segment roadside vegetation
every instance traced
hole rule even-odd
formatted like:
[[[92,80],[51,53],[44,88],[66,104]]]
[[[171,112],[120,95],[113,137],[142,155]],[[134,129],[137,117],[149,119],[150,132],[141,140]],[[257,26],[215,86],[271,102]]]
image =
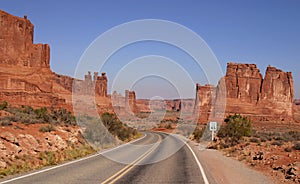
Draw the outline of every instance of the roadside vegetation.
[[[116,115],[111,113],[106,112],[102,114],[100,118],[96,117],[86,116],[88,115],[77,117],[77,122],[80,127],[84,130],[83,135],[90,144],[96,149],[104,149],[121,143],[122,142],[127,142],[137,138],[141,136],[141,135],[137,130],[133,128],[128,126],[120,121]]]
[[[268,168],[272,176],[276,172],[276,176],[283,181],[296,182],[294,183],[300,182],[300,176],[298,172],[294,172],[298,169],[297,163],[299,163],[300,149],[300,132],[296,131],[284,131],[280,132],[264,131],[259,131],[254,129],[250,120],[246,117],[237,114],[229,116],[224,120],[224,124],[219,128],[216,139],[207,147],[210,149],[215,149],[222,150],[226,156],[233,157],[240,161],[243,161],[251,166],[259,168]],[[202,135],[200,131],[196,131],[194,135]]]
[[[16,174],[29,171],[34,169],[38,169],[47,166],[56,165],[64,161],[68,161],[83,157],[91,154],[95,152],[93,148],[87,145],[82,145],[82,146],[74,148],[72,148],[60,151],[50,151],[40,152],[37,159],[32,155],[24,155],[15,158],[15,161],[12,161],[8,163],[8,167],[4,169],[5,168],[0,168],[0,178],[7,176]]]
[[[12,107],[6,102],[2,102],[0,105],[1,114],[0,121],[0,127],[13,126],[18,129],[25,131],[28,135],[32,133],[27,130],[31,130],[30,125],[38,126],[36,130],[41,133],[51,132],[51,135],[58,135],[57,131],[63,130],[70,134],[76,135],[77,143],[75,144],[68,140],[64,140],[67,145],[65,148],[54,151],[50,147],[49,150],[37,151],[36,154],[29,155],[23,154],[18,154],[10,155],[9,159],[1,159],[0,161],[5,162],[5,167],[0,168],[0,178],[6,176],[23,172],[51,165],[55,165],[65,161],[76,159],[94,153],[98,150],[115,146],[123,142],[127,142],[133,139],[140,137],[142,135],[137,130],[128,126],[119,120],[115,114],[109,113],[103,113],[100,118],[87,116],[74,117],[71,112],[70,112],[65,109],[55,109],[39,108],[35,109],[29,106]],[[36,138],[38,144],[45,144],[40,138]],[[80,125],[81,129],[79,132],[76,125]],[[32,131],[33,135],[38,133]],[[52,146],[53,142],[48,145]],[[12,135],[17,137],[19,135]],[[64,132],[60,132],[61,135]],[[22,146],[18,144],[17,146]]]
[[[63,108],[57,109],[52,108],[50,110],[44,107],[35,109],[30,106],[13,107],[9,107],[7,103],[8,102],[2,102],[2,104],[0,104],[0,110],[2,110],[8,113],[8,115],[0,118],[0,125],[3,126],[8,126],[12,125],[12,122],[16,122],[26,124],[24,125],[35,124],[41,124],[64,125],[76,125],[75,117],[72,114],[72,113]]]
[[[49,124],[40,127],[39,132],[50,132],[55,130],[55,126],[59,125],[72,126],[77,125],[76,121],[76,117],[70,112],[65,109],[48,109],[44,107],[35,109],[29,106],[13,107],[9,107],[7,102],[3,101],[0,105],[0,110],[6,111],[9,115],[0,118],[0,126],[11,126],[13,122],[20,123],[27,125],[32,124]],[[126,142],[131,140],[139,136],[137,130],[130,127],[120,121],[115,114],[109,113],[103,113],[100,118],[85,116],[77,117],[77,120],[81,122],[83,126],[87,127],[86,133],[90,135],[86,136],[92,139],[93,137],[92,133],[102,135],[100,132],[97,132],[97,127],[106,131],[121,140]],[[107,134],[107,132],[104,133]]]

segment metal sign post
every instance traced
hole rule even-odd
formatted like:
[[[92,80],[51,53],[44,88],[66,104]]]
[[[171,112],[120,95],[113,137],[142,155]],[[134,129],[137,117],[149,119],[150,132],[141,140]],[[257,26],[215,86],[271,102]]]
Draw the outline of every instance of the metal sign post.
[[[212,130],[212,142],[214,139],[214,134],[216,130],[217,132],[217,122],[210,122],[209,126],[210,124],[209,128],[211,132]]]

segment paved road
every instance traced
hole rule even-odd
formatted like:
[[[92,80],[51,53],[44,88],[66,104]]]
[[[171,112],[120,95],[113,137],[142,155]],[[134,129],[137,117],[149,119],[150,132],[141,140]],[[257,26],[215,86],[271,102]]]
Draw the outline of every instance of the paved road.
[[[201,171],[201,167],[190,148],[178,136],[170,136],[166,134],[157,132],[153,133],[145,133],[145,137],[137,141],[93,156],[83,160],[70,163],[45,170],[42,170],[37,173],[31,173],[29,176],[25,175],[12,181],[7,180],[0,183],[33,184],[60,184],[58,183],[74,184],[113,183],[205,183],[205,177]]]

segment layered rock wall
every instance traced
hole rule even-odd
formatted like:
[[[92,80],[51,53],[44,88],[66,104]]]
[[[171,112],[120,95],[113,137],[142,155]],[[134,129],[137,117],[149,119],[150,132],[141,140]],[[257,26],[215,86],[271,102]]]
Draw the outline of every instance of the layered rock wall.
[[[255,121],[281,121],[288,122],[293,121],[293,111],[294,87],[292,75],[290,72],[284,72],[274,67],[268,66],[264,79],[262,77],[260,71],[255,64],[246,64],[228,63],[226,74],[220,81],[215,92],[214,87],[203,87],[199,85],[196,86],[196,107],[199,114],[199,123],[207,123],[212,111],[216,112],[223,109],[215,109],[221,102],[225,104],[223,110],[225,115],[238,113],[249,117]],[[224,96],[219,94],[224,93]]]
[[[17,17],[0,10],[0,63],[1,65],[17,67],[47,68],[50,69],[50,49],[49,45],[45,44],[33,44],[34,32],[34,27],[32,23],[28,20],[26,16],[22,18]]]
[[[50,47],[46,44],[34,44],[34,26],[24,15],[24,18],[17,17],[0,10],[0,101],[6,101],[10,104],[21,105],[29,105],[35,107],[63,107],[72,110],[72,98],[73,88],[75,83],[81,85],[75,85],[77,91],[79,95],[88,95],[95,94],[97,98],[97,102],[100,101],[97,97],[102,97],[107,98],[107,78],[104,72],[100,77],[96,71],[92,79],[90,72],[86,75],[84,80],[75,79],[71,77],[56,74],[50,70]],[[105,106],[108,106],[105,99]]]
[[[198,118],[198,121],[202,123],[206,123],[211,115],[215,96],[216,94],[216,87],[210,85],[206,85],[202,86],[200,84],[196,84],[196,97],[194,110],[194,114],[197,114]]]

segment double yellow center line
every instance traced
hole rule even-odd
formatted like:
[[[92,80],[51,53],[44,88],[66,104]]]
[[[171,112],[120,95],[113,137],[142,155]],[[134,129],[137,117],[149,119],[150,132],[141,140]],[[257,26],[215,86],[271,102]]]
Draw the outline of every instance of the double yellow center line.
[[[161,136],[158,135],[158,142],[157,142],[148,150],[142,155],[134,161],[133,162],[129,164],[121,170],[110,177],[101,183],[102,184],[110,184],[114,183],[125,175],[137,165],[149,155],[157,148],[161,141]]]

